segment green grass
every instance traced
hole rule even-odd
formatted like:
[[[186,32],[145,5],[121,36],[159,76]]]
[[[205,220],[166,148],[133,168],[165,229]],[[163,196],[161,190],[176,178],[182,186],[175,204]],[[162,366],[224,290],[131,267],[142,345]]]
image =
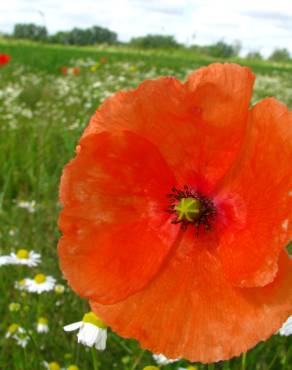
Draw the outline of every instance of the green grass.
[[[0,69],[0,241],[1,255],[22,248],[32,249],[42,254],[42,262],[38,268],[31,268],[16,266],[0,266],[1,303],[0,308],[0,369],[11,370],[33,370],[44,369],[42,361],[57,361],[64,367],[74,362],[81,369],[92,369],[92,352],[77,343],[75,334],[63,333],[62,326],[80,320],[89,305],[68,289],[61,296],[53,292],[39,295],[23,294],[14,288],[14,282],[25,277],[30,277],[40,272],[56,277],[59,283],[64,284],[59,270],[56,249],[59,232],[57,226],[58,206],[58,186],[62,168],[74,154],[74,149],[79,137],[94,111],[105,98],[115,91],[135,86],[144,79],[171,74],[184,79],[188,71],[211,62],[212,60],[185,52],[145,52],[118,48],[104,49],[51,46],[42,46],[30,43],[0,42],[0,52],[12,54],[12,62]],[[245,369],[256,370],[292,370],[292,339],[275,336],[265,343],[261,343],[247,354],[247,358],[238,358],[215,365],[215,369]],[[105,352],[97,353],[97,369],[141,370],[144,366],[154,363],[150,353],[141,350],[135,340],[124,340],[110,332],[108,348]],[[292,106],[292,65],[272,65],[263,61],[250,64],[258,77],[253,101],[272,95]],[[28,331],[30,339],[28,346],[24,349],[15,344],[14,340],[5,338],[7,327],[16,322]],[[38,334],[34,328],[38,316],[48,316],[50,330],[48,334]],[[59,71],[61,65],[74,66],[81,65],[81,73],[77,76],[62,76]],[[36,200],[36,210],[33,214],[18,206],[21,200]],[[90,69],[101,56],[108,56],[108,62],[99,65],[94,73]],[[11,302],[18,302],[21,306],[20,312],[11,312],[8,307]],[[179,364],[166,365],[163,369],[176,369]],[[199,370],[208,368],[203,365],[197,364]],[[180,361],[180,366],[187,365],[186,361]],[[88,65],[83,65],[86,60]]]

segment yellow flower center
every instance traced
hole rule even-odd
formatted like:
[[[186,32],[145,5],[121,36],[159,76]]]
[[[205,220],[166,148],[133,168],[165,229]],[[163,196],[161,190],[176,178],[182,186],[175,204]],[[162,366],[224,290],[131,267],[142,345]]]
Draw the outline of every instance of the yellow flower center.
[[[100,328],[106,329],[106,326],[102,321],[100,318],[98,318],[92,311],[85,314],[82,319],[83,322],[90,323]]]
[[[27,280],[24,279],[22,279],[18,281],[19,285],[23,285],[21,286],[25,285],[25,281]]]
[[[61,369],[60,365],[56,362],[52,362],[48,364],[48,368],[51,370],[59,370]]]
[[[177,212],[179,221],[184,220],[186,220],[190,222],[194,221],[196,219],[200,212],[200,203],[197,199],[190,197],[186,198],[182,198],[179,202],[175,207],[175,211]]]
[[[48,319],[44,317],[40,317],[39,319],[38,317],[38,324],[47,325],[48,323]]]
[[[41,284],[45,282],[46,280],[46,276],[43,274],[37,274],[36,276],[35,274],[34,280],[37,284]]]
[[[14,334],[19,328],[19,325],[14,323],[15,324],[11,324],[8,328],[7,332],[10,334]]]
[[[154,366],[150,365],[152,366],[147,366],[142,369],[144,370],[159,370],[159,368],[160,367]]]
[[[191,365],[187,367],[187,370],[198,370],[198,367],[197,366],[193,366]]]
[[[76,365],[72,365],[68,366],[67,370],[79,370],[79,367]]]
[[[16,254],[17,258],[22,259],[28,259],[29,256],[29,252],[25,249],[19,249]]]

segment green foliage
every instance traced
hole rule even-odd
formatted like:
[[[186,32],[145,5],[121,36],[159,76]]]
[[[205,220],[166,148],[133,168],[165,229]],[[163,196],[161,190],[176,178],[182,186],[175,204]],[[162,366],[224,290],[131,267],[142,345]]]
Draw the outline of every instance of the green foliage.
[[[47,31],[46,27],[42,26],[39,26],[32,23],[26,24],[24,24],[20,23],[22,24],[17,24],[14,26],[13,37],[19,39],[27,39],[35,41],[45,41],[47,38]]]
[[[289,61],[291,57],[289,51],[285,48],[278,48],[273,51],[269,58],[269,60],[277,62],[282,62]]]
[[[50,41],[54,43],[66,44],[71,45],[91,45],[103,43],[109,44],[113,44],[117,42],[117,34],[105,28],[97,26],[85,29],[75,28],[70,31],[61,31],[50,37]]]
[[[180,46],[180,44],[176,41],[174,37],[170,35],[159,35],[149,34],[149,35],[138,37],[132,38],[130,42],[130,45],[134,47],[143,48],[155,49],[158,48],[176,48]]]
[[[262,60],[263,58],[263,57],[259,51],[252,51],[250,52],[246,55],[246,57],[247,59],[252,60]]]
[[[236,43],[232,44],[229,44],[223,41],[218,41],[218,42],[212,45],[206,47],[207,54],[208,54],[213,57],[224,58],[229,58],[238,56],[241,48],[240,44]]]

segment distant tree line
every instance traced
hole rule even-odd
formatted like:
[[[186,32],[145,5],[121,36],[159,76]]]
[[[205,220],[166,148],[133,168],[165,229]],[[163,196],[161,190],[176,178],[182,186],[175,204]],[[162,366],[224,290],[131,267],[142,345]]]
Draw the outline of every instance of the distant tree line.
[[[26,39],[36,41],[40,41],[44,42],[71,45],[91,45],[103,43],[112,44],[117,43],[117,34],[110,30],[102,27],[96,26],[89,28],[85,29],[75,28],[70,31],[60,31],[52,35],[48,34],[46,27],[37,25],[31,23],[29,24],[15,24],[13,32],[9,37],[20,39]]]
[[[16,24],[12,34],[5,36],[20,39],[26,39],[36,41],[69,45],[84,45],[107,44],[122,44],[118,40],[117,33],[105,28],[98,26],[94,26],[86,29],[74,28],[69,31],[60,31],[52,35],[48,34],[46,27],[37,25],[31,23],[29,24]],[[192,45],[188,47],[177,42],[173,35],[169,35],[149,34],[145,36],[134,37],[126,44],[132,47],[136,48],[153,49],[158,48],[162,49],[187,48],[200,54],[217,58],[233,58],[239,56],[241,49],[241,45],[239,41],[232,43],[228,43],[222,40],[210,45],[203,46],[197,45]],[[268,59],[277,62],[283,62],[291,60],[291,56],[286,48],[277,48],[272,53]],[[246,58],[252,60],[260,60],[264,58],[257,50],[247,53]]]

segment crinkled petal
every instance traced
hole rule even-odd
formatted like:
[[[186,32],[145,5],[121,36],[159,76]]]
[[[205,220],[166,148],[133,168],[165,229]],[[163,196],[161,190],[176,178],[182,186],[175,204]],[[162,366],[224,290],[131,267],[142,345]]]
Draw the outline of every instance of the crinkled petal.
[[[83,137],[106,130],[110,132],[128,130],[142,135],[158,147],[166,161],[175,173],[178,182],[183,184],[192,182],[198,187],[213,187],[229,168],[238,153],[246,127],[248,109],[254,77],[248,68],[230,64],[213,64],[196,71],[189,76],[188,81],[184,84],[174,78],[168,77],[142,83],[137,89],[126,92],[121,92],[106,100],[96,112],[85,132]]]
[[[156,274],[172,246],[178,231],[171,223],[166,210],[168,203],[166,195],[175,183],[174,177],[159,152],[150,142],[135,134],[127,132],[117,134],[104,133],[88,136],[82,140],[77,157],[67,165],[62,176],[61,189],[61,200],[64,206],[59,222],[63,235],[59,243],[59,252],[62,270],[72,288],[84,297],[97,299],[102,303],[113,303],[143,288]]]
[[[292,238],[292,176],[291,172],[292,154],[292,113],[281,103],[273,99],[265,99],[254,107],[251,113],[249,131],[243,151],[236,165],[224,181],[218,193],[218,199],[226,194],[235,194],[242,206],[244,215],[238,225],[231,224],[222,237],[219,249],[219,254],[223,264],[226,274],[235,285],[244,286],[263,286],[271,282],[276,275],[278,267],[278,256]]]
[[[292,311],[292,263],[288,256],[283,252],[280,258],[278,274],[273,283],[263,288],[236,288],[226,279],[220,262],[213,252],[214,241],[206,239],[194,241],[192,233],[187,233],[180,244],[160,273],[146,288],[123,301],[113,305],[102,305],[91,300],[91,306],[94,312],[115,331],[122,336],[137,339],[143,347],[148,349],[155,353],[161,353],[170,358],[185,358],[192,361],[213,362],[231,358],[247,350],[276,332]]]

